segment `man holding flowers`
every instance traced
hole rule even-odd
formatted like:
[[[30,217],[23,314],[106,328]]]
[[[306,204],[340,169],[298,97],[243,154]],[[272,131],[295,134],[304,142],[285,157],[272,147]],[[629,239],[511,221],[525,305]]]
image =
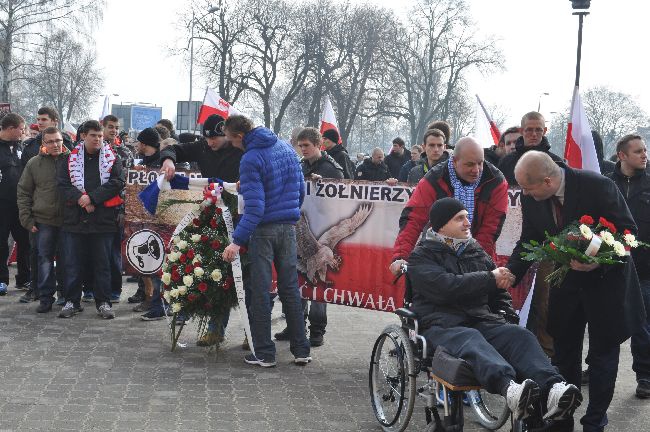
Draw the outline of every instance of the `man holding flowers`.
[[[548,330],[554,339],[555,354],[552,360],[569,383],[579,386],[581,379],[582,351],[585,326],[589,324],[589,362],[590,372],[589,403],[585,416],[580,420],[585,431],[602,431],[607,424],[606,412],[613,396],[617,372],[620,344],[632,335],[645,319],[634,263],[623,255],[624,264],[603,265],[572,260],[568,272],[560,285],[552,288],[549,297]],[[589,215],[599,222],[601,217],[612,224],[620,233],[626,230],[636,233],[636,226],[623,197],[616,186],[611,180],[592,172],[572,169],[554,160],[545,153],[532,150],[522,155],[515,168],[515,176],[522,189],[522,233],[507,266],[516,277],[516,284],[532,263],[523,259],[524,244],[534,241],[544,242],[547,233],[557,235],[567,224],[576,222],[582,215]],[[565,426],[568,431],[573,429],[572,420],[568,419]]]

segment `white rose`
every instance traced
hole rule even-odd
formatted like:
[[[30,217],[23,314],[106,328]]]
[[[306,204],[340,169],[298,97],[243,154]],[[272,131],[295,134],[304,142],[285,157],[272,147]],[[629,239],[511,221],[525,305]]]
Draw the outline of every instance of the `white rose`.
[[[177,245],[180,250],[185,250],[187,248],[188,244],[185,240],[181,240]]]
[[[195,269],[194,267],[194,275],[200,278],[201,277],[204,275],[205,271],[200,267],[196,267]]]
[[[162,282],[166,285],[169,285],[171,281],[171,274],[169,273],[163,273],[161,278]]]
[[[172,311],[173,313],[177,313],[181,311],[181,304],[176,302],[172,304]]]
[[[178,296],[178,289],[173,289],[169,291],[169,293],[170,297],[175,298],[179,297]]]
[[[163,296],[166,302],[169,303],[171,299],[171,297],[169,291],[165,291],[163,294]]]
[[[180,241],[180,237],[178,236],[174,236],[173,239],[172,238],[174,244],[177,245]]]
[[[624,245],[621,243],[617,241],[615,241],[613,245],[613,248],[615,252],[618,256],[624,256],[626,255],[626,251]]]
[[[635,236],[632,234],[626,234],[623,236],[626,243],[631,246],[633,242],[636,242]],[[638,246],[638,243],[637,244]]]
[[[587,225],[583,224],[579,227],[582,236],[586,239],[589,240],[591,240],[593,236],[593,232],[591,230]]]
[[[633,248],[637,248],[639,245],[638,241],[637,240],[633,240],[633,241],[629,243],[629,246]]]
[[[184,276],[183,277],[183,281],[184,285],[189,286],[187,287],[192,286],[192,285],[194,281],[192,276],[188,275]]]
[[[222,274],[220,270],[218,269],[216,269],[211,272],[211,278],[216,282],[220,281],[222,278]]]
[[[168,260],[171,262],[175,262],[177,261],[178,257],[176,254],[176,252],[171,252],[168,256]]]
[[[191,236],[191,238],[192,242],[196,243],[200,241],[201,236],[199,234],[195,234]]]
[[[202,257],[201,256],[197,254],[192,261],[192,264],[196,264],[194,263],[200,262],[202,261]]]
[[[615,239],[613,235],[608,231],[601,231],[600,236],[601,238],[607,245],[612,246],[614,245]]]
[[[178,289],[178,294],[181,295],[186,295],[187,293],[187,287],[185,286],[179,286]]]
[[[167,261],[164,261],[162,267],[162,271],[165,272],[168,270],[168,265]]]

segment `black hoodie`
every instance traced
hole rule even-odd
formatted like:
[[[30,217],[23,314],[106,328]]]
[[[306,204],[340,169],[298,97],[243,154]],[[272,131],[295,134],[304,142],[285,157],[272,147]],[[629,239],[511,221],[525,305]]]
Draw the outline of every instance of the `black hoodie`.
[[[526,152],[530,150],[534,150],[547,153],[551,158],[557,162],[563,162],[563,159],[550,151],[550,145],[545,135],[537,146],[530,146],[528,147],[524,146],[524,140],[522,136],[515,142],[515,150],[501,159],[498,168],[504,175],[510,187],[511,186],[518,186],[514,173],[515,167],[521,156]]]
[[[9,207],[17,207],[17,185],[23,170],[23,166],[20,160],[20,153],[21,145],[20,141],[8,141],[0,140],[0,211],[4,211]]]

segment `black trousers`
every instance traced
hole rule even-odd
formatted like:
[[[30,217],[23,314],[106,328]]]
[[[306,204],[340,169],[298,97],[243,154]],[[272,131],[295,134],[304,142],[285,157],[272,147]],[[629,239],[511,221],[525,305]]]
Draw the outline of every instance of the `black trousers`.
[[[603,431],[608,422],[606,412],[613,397],[618,368],[620,349],[619,345],[604,346],[590,334],[589,339],[589,353],[587,361],[589,366],[589,403],[585,414],[581,419],[584,432]],[[581,382],[582,356],[584,335],[587,322],[583,307],[577,293],[574,297],[563,298],[565,312],[570,319],[566,329],[559,334],[554,335],[554,351],[553,364],[557,366],[566,381],[579,387]]]
[[[477,322],[473,327],[458,327],[444,328],[435,326],[426,330],[423,334],[427,340],[431,355],[437,346],[442,346],[452,355],[463,359],[470,364],[479,383],[490,393],[506,395],[506,390],[511,380],[519,382],[525,379],[533,379],[546,394],[554,383],[563,381],[540,346],[534,335],[529,331],[516,325],[487,321]]]
[[[30,249],[29,232],[20,225],[18,214],[18,207],[13,205],[7,206],[3,201],[0,205],[0,281],[9,285],[9,273],[7,263],[9,256],[8,238],[10,233],[17,244],[17,268],[16,283],[19,284],[30,282]]]

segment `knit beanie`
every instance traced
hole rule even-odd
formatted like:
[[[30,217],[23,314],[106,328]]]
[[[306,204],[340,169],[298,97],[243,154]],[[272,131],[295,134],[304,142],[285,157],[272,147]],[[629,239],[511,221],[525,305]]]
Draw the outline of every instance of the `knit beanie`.
[[[466,209],[462,202],[454,198],[446,197],[435,201],[430,210],[429,219],[430,219],[431,229],[436,232],[445,225],[459,212]]]
[[[216,114],[211,114],[205,121],[203,125],[203,136],[207,138],[217,137],[221,136],[225,136],[224,127],[225,123],[225,119],[221,116]]]
[[[146,128],[139,133],[137,137],[137,141],[141,142],[142,144],[156,148],[160,148],[160,136],[158,132],[153,128]]]
[[[338,131],[335,129],[328,129],[323,132],[322,135],[323,138],[326,138],[335,143],[338,144],[339,142],[340,137]]]

